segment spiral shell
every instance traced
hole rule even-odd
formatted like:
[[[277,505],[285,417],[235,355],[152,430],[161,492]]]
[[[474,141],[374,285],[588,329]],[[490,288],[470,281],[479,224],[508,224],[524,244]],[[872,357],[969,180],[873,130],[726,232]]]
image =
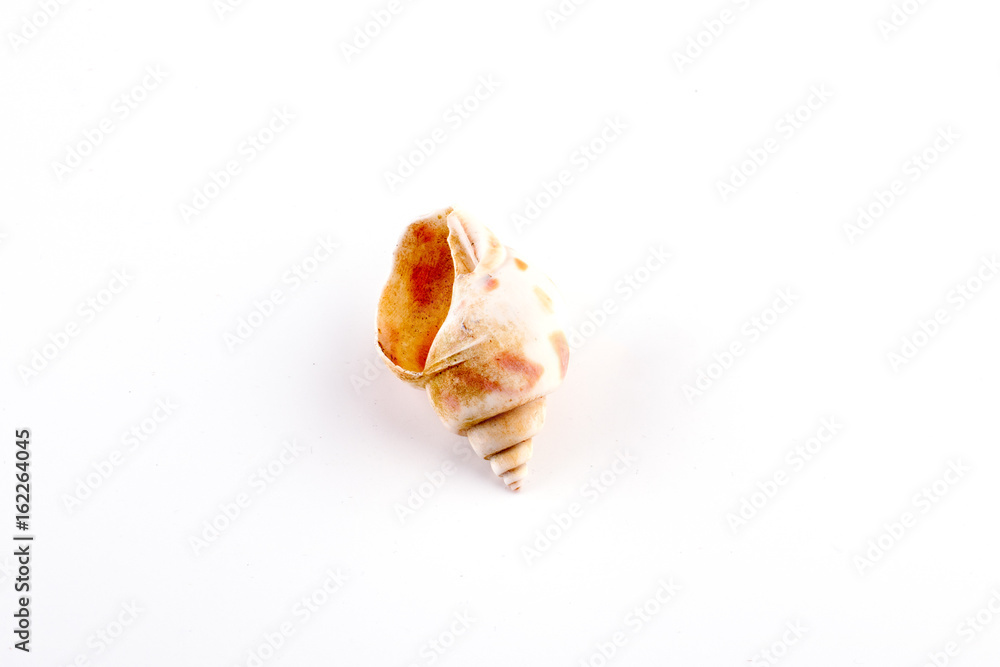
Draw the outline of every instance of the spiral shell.
[[[393,269],[379,302],[376,345],[387,366],[401,379],[426,391],[438,416],[450,431],[467,436],[476,454],[490,461],[493,470],[513,490],[519,489],[532,454],[532,439],[545,422],[545,397],[561,383],[568,367],[569,347],[558,314],[560,302],[554,284],[502,245],[491,231],[450,207],[416,221],[407,228],[395,252]]]

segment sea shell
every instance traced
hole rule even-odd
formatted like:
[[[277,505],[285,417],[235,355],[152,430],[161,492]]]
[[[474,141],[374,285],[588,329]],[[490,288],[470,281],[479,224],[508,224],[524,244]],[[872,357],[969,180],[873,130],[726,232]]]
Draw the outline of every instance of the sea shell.
[[[388,367],[401,379],[426,391],[438,416],[450,431],[467,437],[475,452],[488,461],[511,490],[519,490],[532,454],[532,437],[541,429],[545,416],[545,396],[557,388],[566,374],[570,350],[559,315],[560,299],[552,281],[507,249],[488,228],[449,207],[409,224],[395,252],[393,268],[378,305],[376,346]]]

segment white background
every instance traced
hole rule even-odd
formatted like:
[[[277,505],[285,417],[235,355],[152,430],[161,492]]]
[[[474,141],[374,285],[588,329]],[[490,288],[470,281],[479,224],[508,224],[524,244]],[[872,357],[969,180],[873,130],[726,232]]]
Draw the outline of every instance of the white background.
[[[986,1],[907,3],[890,32],[891,2],[588,2],[554,22],[551,3],[407,1],[366,47],[349,56],[343,50],[387,3],[246,2],[223,15],[211,3],[68,2],[46,20],[36,2],[5,2],[0,66],[1,497],[3,665],[601,665],[617,632],[621,641],[608,665],[924,665],[929,655],[963,666],[994,664],[1000,652],[1000,571],[997,388],[1000,287],[982,262],[1000,252],[996,199],[1000,6]],[[569,303],[566,319],[577,343],[565,383],[552,397],[525,488],[515,495],[438,422],[425,397],[374,365],[374,310],[400,232],[418,215],[448,205],[462,206],[554,279]],[[32,652],[12,650],[14,430],[31,429]],[[400,186],[385,180],[438,127],[446,138]],[[182,212],[231,159],[241,170],[196,216]],[[563,169],[573,181],[526,226],[514,222]],[[295,118],[249,161],[243,142],[267,126],[276,108]],[[846,228],[897,180],[902,192],[862,234]],[[844,426],[804,465],[792,461],[826,418]],[[939,309],[944,321],[904,363],[892,359]],[[459,124],[450,109],[475,93],[481,76],[499,83]],[[616,119],[626,128],[591,161],[578,153]],[[719,189],[736,168],[752,174],[725,200]],[[776,322],[768,310],[781,289],[795,302]],[[250,314],[277,289],[283,300],[266,319]],[[319,238],[340,246],[326,261],[310,261]],[[967,471],[938,483],[934,503],[918,495],[944,478],[950,462]],[[671,253],[666,267],[647,272],[651,248]],[[724,368],[711,365],[736,341],[744,352]],[[248,317],[258,324],[238,345],[227,340]],[[67,174],[55,166],[77,149],[88,154]],[[113,129],[94,147],[86,140],[106,117]],[[221,513],[242,494],[250,501],[232,521]],[[285,622],[291,633],[274,652],[266,642]],[[744,500],[758,505],[744,525],[732,521]],[[662,580],[680,588],[667,602],[656,601]],[[254,475],[269,464],[281,471],[271,484]],[[609,471],[620,452],[634,460],[619,474]],[[286,439],[302,451],[276,464]],[[304,263],[315,269],[303,282],[288,272]],[[123,119],[121,95],[142,99]],[[117,270],[129,284],[104,293]],[[625,276],[646,280],[637,291],[623,288]],[[933,164],[911,171],[926,148]],[[762,167],[744,161],[771,148]],[[300,599],[323,600],[306,616]]]

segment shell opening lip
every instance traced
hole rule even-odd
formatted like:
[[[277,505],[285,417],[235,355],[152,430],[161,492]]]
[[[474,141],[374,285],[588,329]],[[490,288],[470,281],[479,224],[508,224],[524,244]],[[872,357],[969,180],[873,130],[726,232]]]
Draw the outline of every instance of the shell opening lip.
[[[431,346],[450,309],[456,273],[449,237],[451,232],[447,218],[453,216],[450,208],[432,214],[414,222],[407,227],[394,254],[392,270],[379,302],[377,321],[377,341],[382,354],[398,368],[411,374],[418,374],[424,371]],[[402,379],[410,380],[409,376],[396,372]]]

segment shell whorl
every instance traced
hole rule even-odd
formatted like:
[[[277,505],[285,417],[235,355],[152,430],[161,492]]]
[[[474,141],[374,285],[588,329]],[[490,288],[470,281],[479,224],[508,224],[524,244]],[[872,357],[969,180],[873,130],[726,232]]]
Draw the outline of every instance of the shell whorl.
[[[540,397],[523,405],[490,418],[468,428],[466,434],[473,449],[480,456],[489,461],[493,470],[512,491],[518,490],[527,474],[527,463],[532,455],[532,437],[540,431],[544,423],[545,415],[545,397]]]

